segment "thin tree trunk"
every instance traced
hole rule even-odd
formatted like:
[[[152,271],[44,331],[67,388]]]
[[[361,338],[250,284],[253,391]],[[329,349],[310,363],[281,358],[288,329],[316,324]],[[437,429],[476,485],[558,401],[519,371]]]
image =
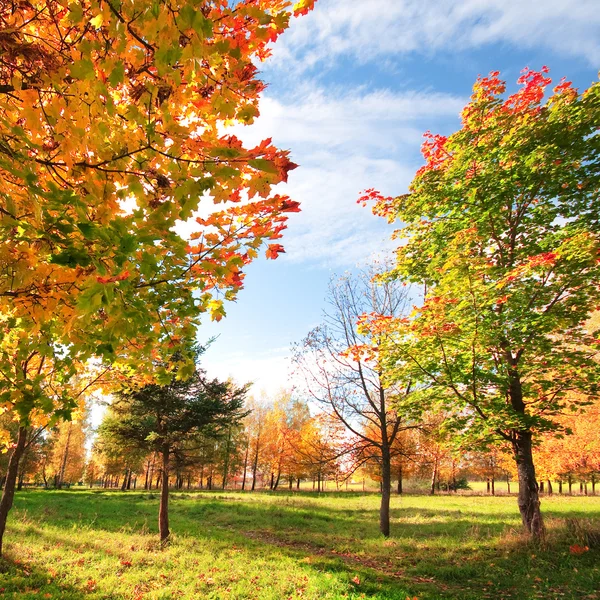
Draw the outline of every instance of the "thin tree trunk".
[[[491,480],[491,493],[494,497],[495,495],[495,479],[492,475]]]
[[[145,478],[144,489],[147,490],[148,490],[148,486],[150,470],[150,460],[148,459],[147,461],[145,474]]]
[[[252,471],[253,477],[251,489],[251,492],[255,490],[257,474],[258,461],[259,455],[259,438],[257,438],[256,447],[256,451],[254,456],[253,467]]]
[[[168,538],[170,534],[169,527],[168,507],[169,491],[169,453],[170,449],[168,445],[164,445],[162,451],[162,484],[160,504],[159,515],[159,524],[160,540],[164,543]]]
[[[13,504],[16,482],[20,460],[24,452],[27,435],[27,427],[21,426],[18,431],[17,443],[13,451],[9,460],[4,487],[0,504],[0,556],[2,556],[2,545],[8,514]]]
[[[241,488],[243,492],[245,489],[247,473],[248,462],[249,448],[250,445],[248,440],[248,444],[246,446],[245,456],[244,460],[243,477]]]
[[[550,480],[547,480],[547,491],[548,495],[552,495],[553,493],[553,489],[552,484]]]
[[[432,474],[430,491],[430,495],[434,495],[435,493],[435,486],[438,473],[438,458],[436,457],[435,456]]]
[[[399,495],[403,494],[403,469],[401,464],[399,465],[397,476],[398,474],[397,493]]]
[[[125,472],[123,480],[121,487],[121,491],[125,491],[127,487],[127,482],[129,473],[129,469],[128,466],[125,470]]]
[[[389,537],[390,533],[390,508],[391,486],[391,462],[390,449],[385,443],[382,448],[382,460],[381,467],[382,485],[380,511],[380,531],[385,537]]]
[[[522,519],[523,524],[529,533],[535,538],[541,538],[544,534],[544,527],[540,507],[539,490],[535,474],[535,470],[532,453],[532,434],[528,431],[517,431],[513,442],[519,479],[519,485],[518,504]]]

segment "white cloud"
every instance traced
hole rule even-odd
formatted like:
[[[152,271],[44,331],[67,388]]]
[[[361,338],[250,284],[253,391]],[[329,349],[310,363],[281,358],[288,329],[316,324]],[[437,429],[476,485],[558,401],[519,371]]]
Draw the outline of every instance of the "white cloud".
[[[287,252],[283,259],[296,262],[310,261],[331,267],[350,266],[379,250],[393,247],[389,239],[391,229],[382,219],[373,217],[368,210],[355,204],[361,191],[372,186],[387,194],[404,193],[421,160],[418,152],[424,130],[457,117],[466,100],[452,95],[438,93],[375,91],[361,89],[349,93],[334,89],[324,91],[304,86],[292,96],[280,99],[265,96],[261,103],[261,116],[251,128],[236,127],[231,131],[252,146],[264,138],[272,136],[277,147],[293,149],[292,159],[301,164],[300,168],[290,173],[289,183],[281,188],[281,192],[302,203],[302,213],[291,216],[283,241]]]
[[[600,12],[597,0],[475,0],[367,0],[350,2],[346,0],[319,0],[314,11],[301,19],[295,20],[290,30],[276,46],[271,64],[285,68],[291,57],[298,68],[324,65],[342,55],[351,56],[363,64],[376,58],[385,60],[388,56],[413,52],[428,53],[443,50],[473,49],[489,43],[508,43],[519,48],[542,48],[566,55],[583,58],[595,67],[600,61]]]

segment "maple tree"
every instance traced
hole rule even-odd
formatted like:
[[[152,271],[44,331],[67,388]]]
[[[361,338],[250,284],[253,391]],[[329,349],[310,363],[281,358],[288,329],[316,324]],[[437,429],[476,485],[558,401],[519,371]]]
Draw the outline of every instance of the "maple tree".
[[[399,316],[404,313],[408,299],[407,288],[393,282],[375,282],[376,268],[353,277],[347,276],[331,282],[328,298],[331,308],[325,315],[324,324],[312,330],[301,344],[296,348],[295,361],[304,377],[308,396],[325,405],[326,412],[334,414],[360,444],[362,454],[376,455],[381,466],[382,496],[380,511],[380,530],[386,538],[390,532],[391,461],[393,444],[399,432],[413,425],[406,422],[398,404],[411,393],[411,380],[387,384],[384,379],[384,370],[378,356],[382,335],[373,329],[361,333],[356,326],[360,316],[366,312]]]
[[[496,72],[477,80],[471,100],[462,112],[462,128],[448,137],[427,133],[423,148],[426,163],[417,173],[407,194],[392,199],[369,189],[360,201],[375,200],[374,213],[405,224],[394,236],[406,242],[397,249],[397,263],[389,276],[427,286],[425,300],[409,319],[367,315],[363,320],[364,331],[387,330],[384,364],[391,380],[412,376],[420,385],[413,398],[424,406],[439,403],[454,414],[455,429],[464,436],[509,444],[516,462],[519,481],[519,507],[525,528],[535,536],[544,534],[532,448],[533,436],[561,426],[556,416],[566,402],[567,394],[576,389],[587,397],[596,395],[599,369],[596,359],[600,343],[594,329],[585,322],[600,300],[599,222],[600,144],[600,84],[596,82],[582,94],[564,79],[546,99],[545,90],[551,83],[546,67],[539,72],[526,69],[519,80],[520,90],[505,98],[505,84]]]
[[[180,340],[192,338],[200,315],[208,312],[217,320],[224,315],[223,299],[233,299],[243,283],[243,267],[256,257],[261,244],[268,242],[267,257],[276,258],[284,249],[278,242],[288,214],[299,210],[298,203],[270,191],[296,166],[268,140],[248,149],[235,136],[224,134],[223,127],[232,122],[251,123],[258,114],[258,97],[263,88],[255,62],[267,58],[271,45],[287,27],[292,16],[308,13],[315,0],[240,0],[113,1],[11,0],[0,5],[0,173],[4,182],[0,193],[0,325],[5,333],[0,342],[0,408],[13,412],[23,430],[13,451],[15,470],[22,454],[28,425],[36,412],[51,419],[69,418],[73,400],[47,384],[50,369],[66,382],[93,355],[140,373],[141,384],[156,378],[169,381],[169,373],[143,373],[143,366],[157,349],[176,348]],[[175,228],[180,221],[194,223],[191,242]],[[0,518],[3,522],[12,500],[9,484]],[[194,368],[189,360],[181,375],[188,376]]]

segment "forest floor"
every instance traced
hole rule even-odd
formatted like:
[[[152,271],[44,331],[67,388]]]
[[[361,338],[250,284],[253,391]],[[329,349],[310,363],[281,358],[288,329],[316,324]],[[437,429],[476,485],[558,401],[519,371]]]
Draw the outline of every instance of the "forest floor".
[[[600,497],[545,497],[542,504],[548,530],[545,543],[534,545],[522,536],[515,497],[455,496],[397,496],[392,499],[392,536],[385,540],[378,532],[378,497],[374,494],[342,493],[307,493],[173,492],[171,496],[171,541],[162,549],[157,538],[158,494],[138,491],[120,492],[97,490],[46,491],[33,489],[17,493],[5,539],[5,558],[0,560],[0,597],[4,599],[132,599],[250,599],[263,600],[378,599],[382,600],[487,599],[600,599]]]

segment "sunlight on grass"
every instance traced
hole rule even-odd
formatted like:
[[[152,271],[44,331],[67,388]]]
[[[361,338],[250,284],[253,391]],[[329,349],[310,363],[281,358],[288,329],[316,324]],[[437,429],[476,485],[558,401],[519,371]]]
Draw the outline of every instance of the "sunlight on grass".
[[[573,542],[565,528],[565,518],[588,518],[590,523],[600,524],[600,498],[546,498],[544,502],[549,532],[547,545],[535,548],[522,537],[514,498],[404,496],[392,500],[392,537],[387,540],[380,536],[377,525],[378,499],[376,495],[340,494],[312,494],[174,493],[172,500],[172,540],[163,549],[158,542],[156,521],[159,501],[155,494],[94,491],[33,491],[18,494],[7,537],[6,560],[1,564],[0,583],[3,598],[120,599],[255,599],[260,600],[341,598],[420,599],[453,598],[596,598],[600,583],[597,547],[575,556],[568,549]]]

